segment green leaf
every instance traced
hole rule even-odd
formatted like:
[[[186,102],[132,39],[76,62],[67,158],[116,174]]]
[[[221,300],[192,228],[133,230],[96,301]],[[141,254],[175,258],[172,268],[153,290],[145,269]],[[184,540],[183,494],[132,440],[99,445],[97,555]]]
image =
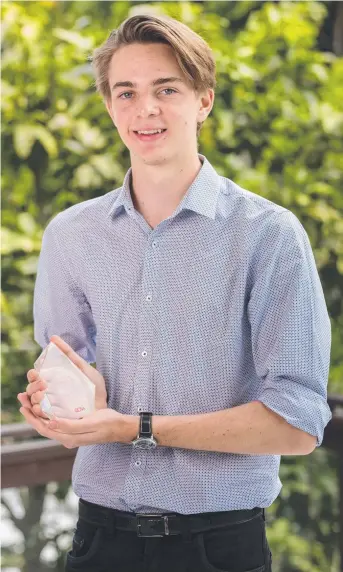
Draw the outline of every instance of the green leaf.
[[[19,214],[17,218],[18,228],[25,234],[30,236],[34,236],[36,233],[40,231],[40,230],[35,221],[33,217],[27,212],[19,213]]]
[[[14,148],[17,154],[21,158],[26,159],[30,154],[34,143],[36,139],[36,135],[35,126],[22,124],[14,126]]]
[[[1,253],[5,255],[10,254],[16,251],[23,251],[28,253],[39,250],[40,245],[40,241],[20,234],[10,230],[11,229],[1,228]]]
[[[75,46],[83,51],[89,51],[93,46],[93,38],[84,36],[75,31],[59,28],[55,28],[53,31],[53,35],[57,38],[61,40],[71,44]]]
[[[18,156],[25,159],[30,155],[33,145],[36,140],[38,139],[50,157],[56,157],[58,153],[58,147],[55,139],[45,126],[41,125],[20,124],[15,126],[14,131],[14,147]]]
[[[49,131],[45,127],[41,126],[36,126],[36,137],[40,142],[47,152],[49,156],[53,158],[57,156],[58,150],[57,144],[55,139]]]

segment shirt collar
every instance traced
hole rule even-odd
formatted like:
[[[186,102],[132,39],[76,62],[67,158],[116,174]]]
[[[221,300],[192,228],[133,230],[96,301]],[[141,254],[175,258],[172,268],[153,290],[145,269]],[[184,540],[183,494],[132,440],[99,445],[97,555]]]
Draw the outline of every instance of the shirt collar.
[[[217,201],[220,189],[220,177],[205,156],[198,154],[199,158],[203,164],[199,172],[178,206],[173,215],[174,216],[183,210],[191,210],[212,219],[215,219]],[[127,172],[124,178],[123,184],[116,196],[114,203],[110,206],[109,216],[116,216],[122,207],[128,212],[134,210],[130,189],[132,167]]]

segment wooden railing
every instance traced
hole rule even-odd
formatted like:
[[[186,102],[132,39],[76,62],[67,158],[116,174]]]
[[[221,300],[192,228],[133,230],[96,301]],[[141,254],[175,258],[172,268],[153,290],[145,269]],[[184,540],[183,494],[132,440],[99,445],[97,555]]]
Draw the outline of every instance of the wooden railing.
[[[76,453],[76,449],[68,449],[56,441],[43,438],[37,438],[37,432],[29,425],[25,423],[17,423],[15,424],[8,424],[1,427],[2,455],[2,471],[1,488],[28,486],[43,484],[54,481],[57,482],[70,479],[73,464]]]
[[[58,482],[70,479],[73,464],[77,449],[68,449],[55,441],[37,437],[36,431],[27,423],[5,424],[1,428],[2,452],[2,488],[27,486],[31,486],[51,482]],[[328,402],[333,415],[332,419],[326,427],[322,446],[334,451],[339,455],[339,464],[340,518],[340,545],[341,567],[343,571],[343,395],[329,395]]]

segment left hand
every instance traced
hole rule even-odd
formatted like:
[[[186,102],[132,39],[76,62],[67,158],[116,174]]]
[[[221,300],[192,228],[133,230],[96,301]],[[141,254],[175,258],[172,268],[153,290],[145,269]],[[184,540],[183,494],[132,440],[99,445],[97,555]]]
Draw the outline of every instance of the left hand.
[[[112,442],[130,443],[133,438],[138,434],[139,419],[137,417],[137,428],[132,431],[133,425],[135,425],[133,416],[122,414],[110,408],[104,409],[100,409],[86,417],[81,419],[73,420],[61,418],[55,418],[51,421],[35,416],[30,409],[21,406],[20,411],[30,425],[35,428],[38,433],[43,436],[58,441],[66,447],[70,449],[85,445],[91,445]]]
[[[95,386],[95,409],[107,409],[107,393],[104,379],[100,372],[89,364],[74,351],[71,346],[64,341],[61,337],[54,335],[49,339],[90,379]],[[45,391],[47,388],[46,382],[41,377],[38,371],[32,369],[27,372],[27,378],[29,382],[24,393],[19,393],[17,397],[23,407],[32,410],[35,415],[40,417],[47,418],[40,408],[40,403],[44,396]]]

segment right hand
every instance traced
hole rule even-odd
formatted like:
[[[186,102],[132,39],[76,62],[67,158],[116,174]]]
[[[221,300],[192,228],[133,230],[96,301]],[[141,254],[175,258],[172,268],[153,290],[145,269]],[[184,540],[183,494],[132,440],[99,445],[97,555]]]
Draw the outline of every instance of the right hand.
[[[99,372],[82,358],[64,341],[59,336],[55,335],[49,339],[65,354],[95,385],[95,409],[107,409],[107,392],[104,378]],[[48,419],[47,415],[41,410],[40,405],[45,393],[47,386],[46,382],[40,376],[38,370],[32,369],[27,372],[27,378],[29,382],[25,392],[18,394],[18,399],[23,406],[29,409],[38,417],[42,417]]]
[[[41,417],[45,419],[50,419],[41,409],[40,404],[44,396],[47,385],[45,381],[41,378],[38,371],[34,369],[32,369],[27,372],[27,378],[29,382],[24,393],[19,393],[17,397],[21,404],[28,409],[30,409],[37,417]]]

